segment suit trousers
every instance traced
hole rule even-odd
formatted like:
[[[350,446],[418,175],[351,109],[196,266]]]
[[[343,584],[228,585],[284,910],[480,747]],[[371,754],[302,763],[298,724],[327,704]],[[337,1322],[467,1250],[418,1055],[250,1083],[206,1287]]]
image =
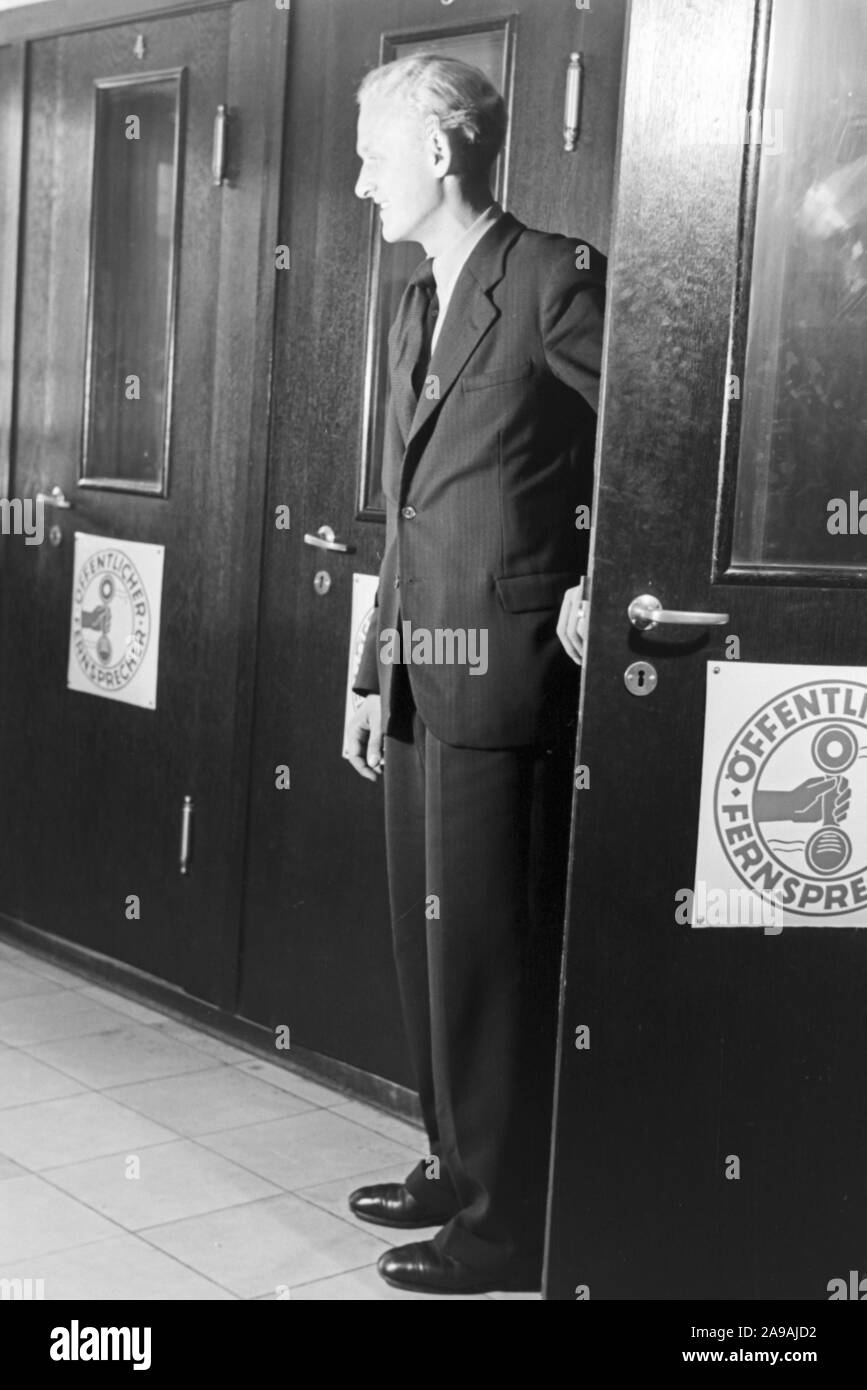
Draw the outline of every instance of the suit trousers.
[[[562,941],[574,757],[574,729],[553,746],[494,750],[452,747],[427,730],[414,704],[407,668],[399,667],[398,719],[384,746],[386,837],[394,950],[404,1018],[430,1150],[406,1178],[407,1187],[424,1207],[455,1212],[435,1240],[447,1253],[484,1272],[514,1261],[541,1269],[552,1116],[559,971]]]

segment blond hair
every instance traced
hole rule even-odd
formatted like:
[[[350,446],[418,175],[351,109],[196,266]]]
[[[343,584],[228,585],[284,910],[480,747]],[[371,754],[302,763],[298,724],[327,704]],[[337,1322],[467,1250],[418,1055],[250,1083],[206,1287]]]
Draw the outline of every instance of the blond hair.
[[[488,174],[504,143],[507,121],[505,104],[501,95],[481,71],[457,59],[428,53],[420,53],[390,62],[368,72],[357,90],[358,106],[369,98],[402,100],[423,118],[434,117],[441,128],[454,137],[461,166],[467,173],[477,177]]]

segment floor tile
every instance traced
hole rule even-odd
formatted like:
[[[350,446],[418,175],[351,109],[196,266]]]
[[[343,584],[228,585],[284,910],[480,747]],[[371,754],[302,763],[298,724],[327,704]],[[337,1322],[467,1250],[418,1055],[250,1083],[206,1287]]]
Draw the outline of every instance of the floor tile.
[[[338,1090],[329,1086],[315,1082],[294,1072],[287,1068],[260,1060],[255,1059],[239,1065],[238,1069],[273,1085],[289,1091],[312,1104],[325,1107],[340,1103],[346,1100],[346,1096]]]
[[[138,1023],[146,1024],[166,1022],[168,1015],[127,998],[122,994],[101,986],[83,983],[80,992],[104,1004]]]
[[[0,964],[0,1000],[20,998],[56,992],[59,987],[51,980],[4,960]]]
[[[234,1295],[154,1248],[140,1237],[124,1233],[69,1250],[27,1259],[12,1269],[9,1277],[43,1279],[45,1300],[94,1300],[98,1301],[127,1300],[206,1301],[235,1299]]]
[[[26,968],[34,957],[30,954],[11,942],[0,939],[0,969],[4,961]]]
[[[136,1230],[278,1194],[279,1190],[261,1178],[190,1140],[146,1148],[139,1151],[140,1177],[126,1177],[129,1154],[118,1154],[51,1170],[47,1175],[52,1183],[92,1206],[129,1230]]]
[[[382,1246],[370,1236],[291,1195],[277,1197],[147,1230],[145,1238],[243,1298],[255,1298],[283,1287],[291,1287],[370,1263],[380,1255]]]
[[[0,1200],[3,1204],[2,1249],[4,1273],[13,1261],[73,1247],[117,1234],[117,1229],[109,1221],[38,1176],[29,1175],[10,1179],[0,1187]],[[33,1277],[41,1277],[41,1271],[33,1269]]]
[[[356,1186],[402,1180],[426,1146],[423,1130],[318,1082],[87,979],[0,941],[0,1236],[5,1278],[42,1278],[47,1299],[274,1299],[386,1301],[432,1297],[389,1288],[374,1270],[377,1256],[396,1240],[432,1238],[437,1228],[404,1233],[360,1222],[348,1211],[347,1197]],[[128,1176],[130,1159],[138,1161],[139,1177]]]
[[[80,1082],[31,1056],[26,1052],[11,1049],[0,1052],[0,1110],[11,1107],[77,1093],[84,1089]]]
[[[208,1059],[200,1052],[175,1039],[158,1034],[151,1028],[121,1019],[119,1029],[27,1048],[29,1055],[47,1062],[97,1090],[155,1078],[208,1069]]]
[[[309,1110],[308,1103],[287,1092],[265,1084],[250,1075],[240,1075],[234,1068],[223,1066],[213,1069],[114,1088],[108,1093],[113,1098],[185,1136],[193,1136],[242,1126]]]
[[[139,1147],[169,1142],[175,1138],[172,1132],[105,1096],[94,1092],[84,1092],[79,1095],[3,1110],[0,1126],[0,1152],[35,1171],[101,1156],[133,1151]]]
[[[300,1115],[225,1131],[203,1137],[201,1143],[289,1190],[312,1186],[315,1182],[351,1176],[358,1172],[367,1172],[392,1162],[415,1158],[414,1154],[382,1136],[324,1110],[315,1110]]]
[[[175,1021],[165,1021],[151,1025],[155,1030],[168,1036],[174,1037],[205,1053],[212,1062],[232,1064],[251,1060],[250,1051],[226,1042],[192,1026]]]
[[[121,1015],[74,990],[60,989],[54,993],[0,1001],[0,1042],[17,1047],[30,1045],[125,1026]]]
[[[386,1283],[377,1273],[375,1265],[341,1274],[291,1290],[292,1301],[432,1301],[487,1301],[486,1295],[438,1295],[410,1292],[394,1288]]]
[[[11,1160],[0,1154],[0,1181],[4,1181],[10,1178],[26,1175],[26,1170]]]
[[[66,988],[79,988],[88,982],[85,976],[63,966],[49,962],[35,955],[27,955],[22,957],[16,962],[33,973],[43,977]]]
[[[425,1131],[405,1120],[389,1115],[374,1107],[357,1100],[351,1100],[331,1107],[332,1112],[354,1121],[403,1145],[415,1149],[420,1157],[426,1154],[428,1146]]]

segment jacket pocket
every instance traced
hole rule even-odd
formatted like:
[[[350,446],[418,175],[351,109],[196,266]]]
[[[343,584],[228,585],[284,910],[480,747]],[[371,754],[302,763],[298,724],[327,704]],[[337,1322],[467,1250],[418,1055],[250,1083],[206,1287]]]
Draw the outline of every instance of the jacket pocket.
[[[462,386],[465,391],[472,391],[509,383],[527,378],[533,373],[533,362],[528,360],[522,363],[515,363],[492,370],[462,377]]]
[[[519,612],[559,607],[566,590],[578,584],[582,575],[574,571],[498,577],[494,581],[500,601],[506,612]]]

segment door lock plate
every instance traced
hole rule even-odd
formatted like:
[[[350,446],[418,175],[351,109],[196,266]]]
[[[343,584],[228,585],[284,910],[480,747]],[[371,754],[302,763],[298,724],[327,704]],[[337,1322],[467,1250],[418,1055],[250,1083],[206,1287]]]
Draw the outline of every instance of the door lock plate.
[[[631,664],[624,673],[624,683],[631,694],[640,697],[649,695],[655,690],[658,683],[658,678],[655,666],[642,660]]]
[[[327,571],[321,570],[314,575],[313,584],[315,591],[318,595],[323,596],[329,592],[331,585],[331,579],[330,575]]]

